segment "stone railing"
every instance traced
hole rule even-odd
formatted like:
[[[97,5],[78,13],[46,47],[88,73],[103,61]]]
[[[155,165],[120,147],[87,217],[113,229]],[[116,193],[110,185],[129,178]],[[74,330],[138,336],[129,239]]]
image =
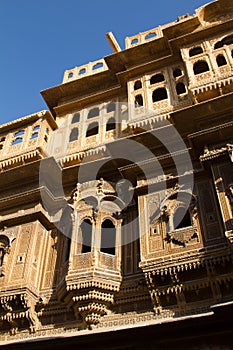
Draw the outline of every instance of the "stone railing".
[[[125,41],[126,49],[143,43],[151,41],[158,38],[162,36],[162,32],[160,27],[156,27],[158,28],[154,28],[145,32],[140,33],[136,35],[130,37],[126,37]]]
[[[99,266],[102,267],[112,270],[116,270],[117,267],[116,260],[117,262],[116,257],[117,256],[108,254],[100,252],[99,253]]]
[[[84,253],[77,255],[73,258],[73,267],[77,269],[88,268],[90,268],[92,265],[92,254],[91,252],[89,253]]]
[[[88,62],[90,63],[77,67],[72,68],[74,69],[67,70],[65,71],[63,79],[63,83],[65,83],[91,75],[107,70],[108,70],[107,66],[103,58],[99,60],[92,62]]]

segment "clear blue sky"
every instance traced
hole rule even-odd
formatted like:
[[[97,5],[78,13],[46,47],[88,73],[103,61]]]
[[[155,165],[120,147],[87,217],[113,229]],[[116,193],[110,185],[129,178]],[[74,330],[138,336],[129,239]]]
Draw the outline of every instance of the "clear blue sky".
[[[0,0],[0,123],[4,123],[9,121],[47,108],[41,96],[40,91],[61,83],[64,70],[104,57],[112,53],[111,49],[105,35],[109,31],[113,32],[121,47],[124,48],[124,40],[126,36],[130,36],[169,22],[176,20],[177,16],[187,13],[193,14],[196,8],[206,4],[209,0],[140,0],[88,0],[84,1],[76,0]]]

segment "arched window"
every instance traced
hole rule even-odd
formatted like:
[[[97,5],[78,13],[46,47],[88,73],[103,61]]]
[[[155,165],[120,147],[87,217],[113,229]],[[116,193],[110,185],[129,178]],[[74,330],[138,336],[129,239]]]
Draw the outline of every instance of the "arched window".
[[[115,118],[110,118],[107,123],[106,126],[106,131],[114,130],[116,127]]]
[[[86,253],[91,252],[92,242],[92,224],[90,220],[91,219],[85,219],[82,223],[80,227],[81,238],[81,242],[82,246],[81,249],[81,253]]]
[[[182,72],[180,68],[178,68],[174,70],[173,73],[174,78],[176,78],[180,76],[182,76]]]
[[[167,93],[167,92],[166,88],[159,88],[155,90],[154,89],[152,96],[153,103],[156,102],[167,99],[168,98]]]
[[[219,41],[214,45],[214,49],[217,49],[223,47],[225,45],[229,45],[233,44],[233,35],[230,35],[226,37]]]
[[[141,106],[143,106],[143,98],[141,94],[137,95],[135,97],[135,108],[137,108]]]
[[[230,36],[227,36],[223,39],[222,40],[223,45],[229,45],[233,44],[233,35],[228,35]]]
[[[87,129],[86,136],[87,137],[93,136],[97,134],[98,134],[99,130],[99,127],[98,122],[94,122],[90,124],[89,124]]]
[[[224,56],[220,54],[220,55],[217,56],[216,60],[218,67],[220,67],[228,64],[227,63],[227,62]]]
[[[177,95],[180,95],[186,93],[186,88],[184,84],[185,83],[180,82],[178,84],[177,82],[176,89]]]
[[[92,70],[94,70],[99,69],[103,67],[103,63],[101,62],[99,62],[95,64],[92,68]]]
[[[134,45],[138,43],[138,39],[134,38],[136,39],[134,39],[131,41],[131,45]]]
[[[112,102],[108,104],[107,107],[107,113],[114,112],[116,110],[116,106],[115,102]]]
[[[33,131],[37,131],[40,130],[40,126],[38,125],[34,127],[33,130]]]
[[[96,107],[92,109],[91,109],[88,114],[88,117],[87,118],[89,119],[99,116],[99,109],[100,108]]]
[[[39,135],[38,132],[34,132],[31,137],[31,139],[35,139],[38,138]]]
[[[14,134],[14,138],[12,142],[12,145],[16,145],[17,144],[22,143],[24,134],[25,134],[25,130],[21,130],[19,131]]]
[[[195,56],[202,53],[203,53],[203,49],[200,47],[196,47],[191,49],[190,48],[189,55],[191,57]]]
[[[19,137],[24,135],[25,131],[23,130],[19,131],[14,134],[14,137]]]
[[[69,140],[69,142],[72,142],[77,140],[78,138],[79,132],[78,128],[73,128],[70,133]]]
[[[86,73],[86,69],[84,68],[82,68],[78,73],[78,75],[82,75]]]
[[[190,214],[188,210],[186,211],[187,210],[183,207],[177,207],[179,208],[175,211],[173,219],[174,229],[179,229],[191,226],[192,225],[191,220]]]
[[[113,255],[115,255],[116,237],[116,230],[114,225],[112,221],[108,219],[104,221],[103,222],[101,226],[101,241],[100,250],[101,252]]]
[[[134,90],[138,90],[138,89],[142,88],[142,84],[140,80],[137,80],[134,84]]]
[[[17,144],[22,143],[23,139],[20,137],[18,137],[12,141],[12,145],[16,145]]]
[[[148,40],[156,37],[156,33],[150,33],[146,35],[145,40]]]
[[[206,61],[202,60],[203,61],[199,61],[195,63],[193,67],[194,73],[196,75],[203,73],[207,71],[209,71],[209,67]]]
[[[72,118],[71,124],[74,124],[79,122],[80,120],[80,113],[75,113]]]
[[[153,75],[150,80],[150,83],[151,85],[156,83],[163,82],[165,79],[163,74],[159,73],[160,74]]]

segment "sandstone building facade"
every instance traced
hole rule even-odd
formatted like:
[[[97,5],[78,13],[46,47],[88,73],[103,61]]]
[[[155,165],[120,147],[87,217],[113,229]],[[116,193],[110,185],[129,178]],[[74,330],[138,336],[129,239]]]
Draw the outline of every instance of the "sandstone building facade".
[[[170,23],[126,39],[126,49],[121,50],[113,36],[108,34],[114,53],[100,60],[65,71],[62,84],[41,92],[48,109],[0,126],[0,231],[0,340],[2,344],[25,339],[35,339],[60,335],[72,336],[90,334],[101,334],[108,331],[136,327],[150,327],[177,321],[211,314],[216,307],[230,307],[233,296],[233,116],[232,107],[233,85],[233,4],[227,0],[217,0],[197,9],[194,15],[185,15]]]

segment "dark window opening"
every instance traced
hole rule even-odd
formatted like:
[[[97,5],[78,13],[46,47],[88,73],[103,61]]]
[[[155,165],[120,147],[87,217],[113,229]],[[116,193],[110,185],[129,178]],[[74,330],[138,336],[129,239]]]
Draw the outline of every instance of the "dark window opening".
[[[88,117],[87,118],[89,119],[99,116],[99,108],[97,107],[92,109],[91,109],[88,114]]]
[[[190,48],[189,55],[191,57],[195,56],[202,53],[203,53],[203,49],[200,47],[196,47],[191,49]]]
[[[134,90],[138,90],[138,89],[142,88],[142,84],[140,80],[139,80],[135,82],[134,86]]]
[[[182,72],[181,69],[178,68],[174,70],[173,73],[174,78],[176,78],[180,76],[182,76]]]
[[[93,122],[95,123],[91,123],[88,127],[86,134],[86,137],[94,136],[94,135],[98,134],[99,130],[99,126],[97,122]]]
[[[227,62],[224,56],[222,55],[218,55],[216,59],[216,60],[218,67],[220,67],[228,64],[227,63]]]
[[[177,95],[180,95],[186,93],[186,89],[185,85],[181,82],[176,85],[176,89]]]
[[[113,255],[115,255],[116,235],[116,230],[114,225],[112,221],[108,219],[102,223],[101,230],[101,243],[100,250],[101,252]]]
[[[143,106],[143,99],[142,95],[136,95],[135,98],[135,108],[139,108],[137,107]]]
[[[72,142],[77,140],[78,138],[79,132],[78,128],[73,128],[71,131],[69,138],[69,142]]]
[[[4,266],[3,265],[4,258],[5,252],[4,248],[0,248],[0,267]]]
[[[167,99],[168,98],[167,91],[165,88],[158,88],[160,89],[156,89],[153,93],[152,98],[153,102],[156,102]]]
[[[7,137],[1,137],[0,140],[0,142],[4,142],[6,138]]]
[[[92,242],[92,224],[90,220],[89,219],[85,219],[82,223],[80,227],[81,231],[81,240],[82,244],[81,253],[86,253],[91,252]]]
[[[71,124],[74,124],[79,122],[80,120],[80,113],[75,113],[72,118],[72,120]]]
[[[33,131],[37,131],[40,130],[40,126],[38,125],[34,127],[33,130]]]
[[[199,61],[195,63],[193,67],[194,73],[196,75],[209,71],[209,67],[206,61]]]
[[[232,49],[231,53],[232,59],[233,57],[233,51]]]
[[[179,207],[176,211],[174,215],[174,219],[173,220],[175,229],[179,229],[191,226],[192,225],[191,220],[190,214],[188,210],[187,212],[183,207]]]
[[[73,73],[71,73],[73,72],[69,73],[68,78],[72,78],[73,77]]]
[[[106,131],[114,130],[116,127],[115,119],[114,118],[110,118],[107,123],[106,126]]]
[[[165,79],[163,74],[155,74],[157,75],[153,75],[150,80],[150,83],[151,85],[156,83],[163,82]]]
[[[114,112],[116,109],[116,105],[113,101],[111,104],[110,102],[107,106],[107,113]]]
[[[229,45],[233,44],[233,35],[230,35],[224,38],[220,41],[219,41],[214,45],[214,49],[217,49],[223,47],[225,45]]]

